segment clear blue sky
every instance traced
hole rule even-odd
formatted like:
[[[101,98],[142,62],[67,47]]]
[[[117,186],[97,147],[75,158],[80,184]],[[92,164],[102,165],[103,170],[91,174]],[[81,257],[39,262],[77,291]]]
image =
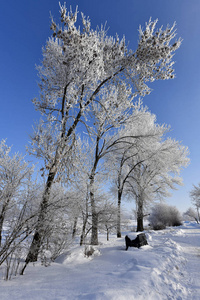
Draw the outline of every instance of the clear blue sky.
[[[157,117],[158,123],[171,124],[172,131],[170,135],[189,147],[191,163],[189,167],[182,172],[185,186],[179,188],[167,202],[174,205],[184,212],[190,205],[189,192],[194,184],[200,183],[200,103],[199,99],[200,91],[200,0],[194,0],[105,0],[70,0],[65,3],[74,8],[78,5],[79,10],[90,17],[93,28],[107,22],[109,36],[118,33],[120,37],[125,36],[131,48],[135,49],[138,41],[138,28],[140,23],[143,27],[150,17],[159,19],[158,27],[177,22],[177,34],[183,38],[183,44],[175,55],[175,61],[176,79],[167,81],[160,81],[150,85],[154,89],[152,93],[144,98],[144,102]],[[0,54],[0,139],[7,138],[7,145],[13,145],[13,150],[25,153],[25,146],[28,142],[34,121],[38,119],[39,115],[34,109],[31,99],[38,95],[36,64],[40,64],[42,58],[41,51],[51,33],[50,28],[50,11],[57,21],[59,21],[59,5],[57,0],[9,0],[0,2],[0,37],[1,41]]]

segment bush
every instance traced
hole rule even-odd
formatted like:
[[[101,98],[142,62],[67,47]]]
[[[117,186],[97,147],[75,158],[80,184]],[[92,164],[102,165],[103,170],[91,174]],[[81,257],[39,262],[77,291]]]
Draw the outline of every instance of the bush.
[[[178,226],[182,225],[181,215],[177,209],[176,207],[167,205],[162,203],[155,205],[152,209],[149,218],[150,226],[155,230],[159,230],[167,228],[165,227],[167,226]]]
[[[92,256],[95,251],[95,249],[90,245],[86,246],[85,245],[85,249],[84,253],[86,257],[88,257]]]

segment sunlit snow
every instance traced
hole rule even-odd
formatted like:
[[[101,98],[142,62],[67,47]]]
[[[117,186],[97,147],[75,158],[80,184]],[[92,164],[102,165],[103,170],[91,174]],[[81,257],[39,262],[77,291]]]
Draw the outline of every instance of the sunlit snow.
[[[183,226],[165,229],[167,230],[155,231],[149,230],[145,231],[149,245],[143,247],[139,249],[135,248],[129,248],[127,252],[125,249],[124,237],[127,233],[132,239],[136,237],[137,233],[129,231],[123,233],[122,239],[117,239],[115,235],[111,235],[110,241],[106,242],[106,235],[99,235],[100,245],[95,247],[95,253],[89,258],[85,257],[84,252],[86,246],[80,247],[75,243],[69,252],[60,256],[50,267],[46,267],[42,266],[38,263],[34,265],[30,264],[27,268],[24,276],[19,276],[15,277],[10,281],[3,281],[3,268],[1,269],[0,290],[0,300],[28,300],[46,300],[85,299],[89,300],[98,299],[116,299],[114,300],[133,299],[141,300],[174,299],[180,300],[189,299],[200,299],[200,283],[199,278],[200,256],[200,225],[193,222],[185,222]]]

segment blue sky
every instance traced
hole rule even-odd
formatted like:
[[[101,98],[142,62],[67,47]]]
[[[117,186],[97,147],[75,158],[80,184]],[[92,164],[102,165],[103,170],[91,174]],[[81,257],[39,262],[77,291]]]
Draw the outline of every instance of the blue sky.
[[[177,37],[181,36],[183,40],[182,46],[174,56],[175,61],[176,79],[156,82],[151,85],[152,93],[144,98],[144,102],[157,117],[157,122],[171,125],[172,130],[170,136],[182,142],[182,144],[189,147],[191,163],[189,167],[183,170],[184,187],[180,187],[178,191],[173,192],[173,196],[167,200],[169,204],[176,205],[180,210],[184,211],[191,205],[189,195],[192,185],[200,182],[200,103],[199,99],[200,91],[200,0],[100,0],[70,0],[66,2],[68,9],[71,4],[74,9],[78,4],[78,10],[91,18],[93,28],[107,22],[108,34],[114,36],[117,32],[120,37],[125,36],[130,48],[136,49],[138,38],[138,28],[140,24],[144,27],[149,18],[158,19],[158,26],[177,23]],[[0,139],[7,138],[7,145],[13,145],[13,151],[18,151],[25,154],[25,146],[28,142],[33,124],[39,117],[30,100],[38,95],[36,63],[40,65],[42,49],[51,33],[50,28],[50,11],[54,18],[59,22],[59,5],[57,0],[8,0],[0,3],[0,36],[1,40],[0,57]]]

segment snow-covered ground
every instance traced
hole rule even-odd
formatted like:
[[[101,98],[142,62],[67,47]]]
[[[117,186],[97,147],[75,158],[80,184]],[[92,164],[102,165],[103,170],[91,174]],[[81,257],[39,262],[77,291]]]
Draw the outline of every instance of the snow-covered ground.
[[[0,277],[0,299],[3,300],[37,300],[63,300],[84,299],[88,300],[99,299],[105,300],[107,299],[124,300],[134,299],[141,300],[160,299],[194,300],[200,299],[200,281],[199,277],[200,261],[200,225],[190,222],[185,222],[184,225],[176,228],[170,228],[160,231],[146,231],[149,245],[143,247],[139,249],[135,248],[130,248],[125,252],[125,246],[124,237],[127,233],[133,240],[137,234],[133,232],[124,232],[122,239],[117,239],[114,235],[110,237],[110,241],[108,243],[104,235],[100,235],[99,239],[101,244],[97,247],[93,256],[89,258],[84,257],[84,247],[74,246],[69,253],[58,258],[56,262],[49,267],[44,267],[37,264],[34,266],[30,264],[27,268],[24,276],[18,276],[9,281],[5,281]]]

